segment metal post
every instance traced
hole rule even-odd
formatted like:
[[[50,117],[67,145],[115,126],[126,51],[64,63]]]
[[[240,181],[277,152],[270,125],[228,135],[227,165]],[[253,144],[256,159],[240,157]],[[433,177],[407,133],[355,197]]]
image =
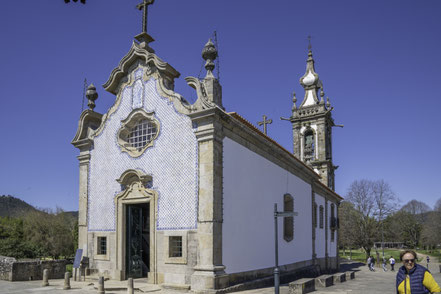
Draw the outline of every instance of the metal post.
[[[274,276],[274,280],[275,294],[279,294],[279,277],[278,258],[278,232],[277,213],[277,203],[275,203],[274,206],[274,214],[275,234],[275,261]]]
[[[275,294],[279,294],[280,280],[280,273],[278,265],[278,222],[277,218],[280,217],[292,217],[298,215],[298,213],[296,212],[292,212],[288,211],[278,212],[277,209],[277,203],[275,203],[274,206],[274,218],[275,238],[275,261],[274,276],[274,280]]]

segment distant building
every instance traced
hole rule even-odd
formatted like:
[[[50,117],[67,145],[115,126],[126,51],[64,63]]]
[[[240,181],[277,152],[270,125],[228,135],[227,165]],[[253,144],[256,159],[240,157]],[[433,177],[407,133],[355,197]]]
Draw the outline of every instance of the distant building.
[[[145,31],[137,39],[103,86],[105,90],[115,95],[115,104],[103,115],[93,110],[97,96],[96,89],[91,85],[87,92],[90,108],[81,114],[78,130],[72,144],[80,150],[79,229],[79,246],[90,259],[90,267],[92,271],[120,280],[130,277],[146,277],[150,283],[187,287],[196,292],[226,288],[242,281],[271,275],[274,266],[273,213],[274,202],[279,204],[279,210],[298,212],[297,216],[280,221],[279,259],[283,273],[317,264],[323,270],[336,269],[338,265],[337,226],[337,207],[342,198],[334,192],[334,167],[332,163],[331,130],[333,123],[330,104],[317,99],[317,93],[322,87],[310,51],[307,63],[307,70],[300,83],[305,87],[305,97],[298,109],[294,103],[291,118],[294,135],[294,154],[286,150],[236,113],[226,112],[222,104],[222,90],[218,80],[212,73],[217,51],[211,40],[204,46],[202,55],[206,62],[206,76],[202,80],[192,77],[186,78],[187,83],[196,90],[198,99],[194,104],[190,104],[174,90],[174,81],[180,74],[170,65],[160,59],[149,45],[152,39]]]

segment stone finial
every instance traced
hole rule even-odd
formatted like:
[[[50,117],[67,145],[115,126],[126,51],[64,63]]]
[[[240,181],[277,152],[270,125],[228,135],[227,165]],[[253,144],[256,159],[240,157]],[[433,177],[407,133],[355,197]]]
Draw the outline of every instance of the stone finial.
[[[329,109],[330,109],[331,105],[329,97],[327,97],[326,100],[327,100],[326,103],[326,108]]]
[[[212,71],[214,70],[215,66],[214,61],[218,55],[218,52],[216,48],[212,42],[210,38],[209,40],[205,45],[202,51],[202,57],[205,61],[206,59],[205,69],[207,70],[207,74],[206,77],[214,77]]]
[[[323,90],[323,88],[321,88],[320,91],[320,104],[324,104],[324,98],[325,94]]]
[[[297,101],[296,94],[293,90],[293,94],[292,92],[293,97],[292,102],[293,100],[292,112],[296,112],[295,111],[297,108],[296,103]]]
[[[95,107],[96,106],[95,101],[98,97],[98,93],[96,91],[96,87],[92,84],[91,83],[87,89],[86,94],[87,99],[89,100],[88,105],[91,111],[92,109],[92,112]]]

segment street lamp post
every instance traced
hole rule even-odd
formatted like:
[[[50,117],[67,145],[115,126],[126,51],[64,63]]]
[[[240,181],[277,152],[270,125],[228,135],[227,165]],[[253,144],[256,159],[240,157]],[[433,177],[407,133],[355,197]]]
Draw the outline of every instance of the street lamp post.
[[[280,274],[278,266],[278,223],[277,218],[280,217],[292,217],[297,215],[299,213],[293,212],[278,212],[277,209],[277,203],[275,203],[274,206],[274,218],[275,238],[275,261],[274,276],[274,280],[275,294],[279,294],[280,286]]]

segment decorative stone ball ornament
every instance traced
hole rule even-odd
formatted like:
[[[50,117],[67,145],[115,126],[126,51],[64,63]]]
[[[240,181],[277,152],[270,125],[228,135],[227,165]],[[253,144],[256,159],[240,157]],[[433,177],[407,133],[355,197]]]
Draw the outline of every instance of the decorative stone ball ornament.
[[[98,93],[96,92],[96,88],[93,84],[93,83],[89,85],[86,92],[86,96],[89,101],[88,104],[89,107],[92,112],[95,107],[96,106],[95,101],[98,97]]]
[[[218,52],[216,48],[212,42],[210,38],[209,40],[205,45],[202,51],[202,58],[206,61],[205,68],[207,71],[207,75],[210,75],[215,67],[214,61],[218,55]]]

